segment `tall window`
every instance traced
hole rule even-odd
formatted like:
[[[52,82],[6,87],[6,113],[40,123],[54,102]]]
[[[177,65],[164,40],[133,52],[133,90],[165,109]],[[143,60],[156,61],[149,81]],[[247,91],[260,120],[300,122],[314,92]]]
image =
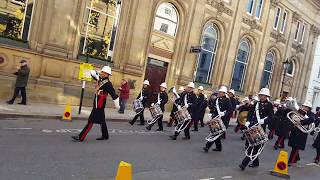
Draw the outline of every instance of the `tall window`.
[[[294,38],[295,41],[298,41],[298,39],[300,28],[300,21],[298,21],[297,24],[297,26]]]
[[[286,73],[287,75],[291,76],[295,75],[294,74],[295,67],[294,64],[291,60],[287,68]]]
[[[260,19],[261,15],[261,10],[262,12],[264,0],[258,0],[256,8],[255,17],[258,19]]]
[[[243,84],[245,76],[247,64],[249,58],[250,52],[250,44],[248,40],[245,39],[241,41],[239,47],[237,54],[236,60],[233,71],[233,75],[231,84],[231,88],[238,91],[241,91],[243,87]]]
[[[305,24],[303,24],[302,27],[301,34],[299,42],[299,44],[303,44],[304,37],[305,31]]]
[[[288,12],[284,11],[282,19],[282,23],[280,31],[280,33],[284,33],[285,32],[287,17],[287,13]]]
[[[274,61],[275,63],[274,59],[275,57],[273,52],[271,51],[270,50],[267,54],[265,62],[263,74],[260,87],[263,88],[265,87],[270,88],[270,84],[272,77],[272,75],[274,67]]]
[[[208,83],[210,80],[215,59],[217,46],[218,42],[218,32],[216,26],[210,23],[206,25],[203,32],[202,39],[201,53],[200,53],[197,65],[195,81],[203,83]]]
[[[280,18],[281,14],[281,10],[278,6],[275,16],[274,29],[277,30],[278,28]]]
[[[113,52],[120,13],[121,9],[121,0],[86,0],[87,2],[86,11],[85,15],[86,17],[81,30],[81,36],[79,54],[86,55],[98,59],[108,61],[112,61]]]
[[[247,12],[251,15],[253,14],[254,4],[255,4],[255,0],[248,0],[247,8]]]
[[[0,0],[0,37],[3,37],[18,40],[28,41],[29,37],[29,32],[31,23],[33,8],[35,1],[36,0]]]
[[[162,3],[158,8],[156,14],[154,25],[154,29],[162,32],[167,34],[171,36],[175,36],[177,31],[178,19],[178,13],[175,7],[175,6],[170,3]]]

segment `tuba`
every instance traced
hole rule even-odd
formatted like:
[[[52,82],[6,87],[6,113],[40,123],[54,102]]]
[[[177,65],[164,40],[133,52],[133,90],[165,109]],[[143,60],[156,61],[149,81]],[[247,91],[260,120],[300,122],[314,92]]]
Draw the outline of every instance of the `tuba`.
[[[248,115],[248,111],[241,111],[243,112],[239,113],[238,118],[238,120],[241,125],[245,125],[245,124],[247,120]]]
[[[300,112],[295,111],[291,111],[287,114],[287,118],[301,131],[307,134],[311,132],[315,129],[315,124],[313,123],[310,124],[305,126],[301,124],[301,121],[305,119],[304,116],[299,113]]]

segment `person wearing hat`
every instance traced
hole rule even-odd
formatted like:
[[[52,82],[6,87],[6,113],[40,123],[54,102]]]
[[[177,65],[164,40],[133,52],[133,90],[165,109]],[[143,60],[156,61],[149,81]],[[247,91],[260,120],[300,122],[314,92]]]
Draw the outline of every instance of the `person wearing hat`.
[[[104,110],[106,105],[107,96],[110,95],[114,102],[115,107],[118,109],[120,108],[119,102],[119,98],[115,91],[111,82],[108,77],[112,75],[111,68],[108,66],[104,66],[101,71],[99,75],[99,79],[96,83],[96,91],[93,104],[93,108],[89,117],[87,125],[84,128],[79,135],[75,136],[72,136],[73,139],[80,142],[84,140],[86,136],[93,126],[93,124],[99,124],[101,127],[102,136],[96,139],[97,140],[105,140],[109,139],[109,136],[107,127],[105,119],[105,114]]]
[[[189,82],[185,90],[186,91],[184,96],[182,100],[182,106],[186,107],[191,117],[192,121],[188,122],[185,122],[189,124],[182,124],[182,126],[186,126],[186,129],[185,127],[184,132],[185,138],[184,136],[183,140],[189,140],[190,138],[190,127],[195,119],[196,100],[197,99],[196,95],[193,91],[195,87],[194,83],[193,82]],[[175,140],[176,140],[180,133],[180,132],[175,131],[174,135],[170,136],[170,139]]]
[[[234,89],[230,89],[227,94],[230,100],[232,109],[232,113],[230,114],[230,118],[233,117],[236,117],[236,107],[241,103],[236,99],[235,94],[235,93]],[[226,123],[226,128],[228,129],[230,121],[230,119],[229,119]],[[225,134],[223,136],[225,139]]]
[[[262,88],[258,94],[259,96],[259,101],[254,104],[250,109],[248,113],[248,118],[246,124],[247,127],[249,128],[253,126],[258,123],[261,125],[264,130],[266,129],[266,125],[273,119],[273,107],[272,103],[267,100],[270,98],[270,90],[267,88]],[[251,160],[250,161],[250,157],[246,156],[243,160],[241,164],[239,166],[241,170],[244,170],[247,166]],[[262,145],[256,145],[258,146],[254,146],[250,147],[249,152],[253,151],[254,154],[257,154],[258,151]],[[257,157],[249,166],[249,167],[253,168],[259,166],[259,157]],[[248,146],[248,142],[246,140],[246,147]]]
[[[13,74],[17,76],[16,80],[14,93],[12,98],[10,99],[12,100],[7,101],[7,104],[13,104],[17,96],[21,93],[22,101],[19,103],[17,104],[25,105],[27,104],[26,93],[26,87],[28,82],[30,70],[27,64],[27,61],[25,60],[21,60],[20,63],[20,67],[16,68],[19,70]]]
[[[274,133],[275,135],[276,128],[278,124],[278,121],[276,117],[274,116],[273,120],[270,121],[268,125],[268,127],[270,130],[268,135],[268,139],[273,139]],[[273,103],[273,106],[274,114],[277,112],[281,103],[280,99],[276,99]]]
[[[312,145],[316,150],[316,156],[314,160],[314,163],[319,164],[320,164],[320,132],[312,132],[314,133],[318,133],[314,136],[316,136],[314,143]],[[320,112],[320,107],[317,107],[316,109],[315,122],[316,129],[317,127],[319,131],[320,125],[319,127],[320,122],[319,117],[320,113],[319,110]]]
[[[145,80],[143,83],[143,87],[142,91],[141,91],[136,99],[141,99],[144,109],[145,108],[147,107],[148,99],[149,101],[150,94],[149,90],[150,84],[148,80]],[[140,124],[137,125],[145,126],[144,125],[145,122],[144,117],[144,110],[143,110],[138,114],[136,114],[132,121],[128,122],[132,125],[133,125],[139,117],[140,120]]]
[[[213,102],[209,104],[210,114],[211,117],[215,117],[218,116],[222,119],[223,123],[226,123],[230,118],[230,114],[232,113],[232,109],[230,99],[226,96],[227,92],[227,88],[225,86],[221,86],[218,92],[217,98]],[[221,136],[216,139],[217,140],[210,142],[211,141],[207,141],[205,147],[203,147],[204,152],[208,152],[208,151],[215,142],[216,146],[216,148],[212,150],[215,151],[222,151],[222,149]]]
[[[175,112],[179,111],[178,110],[178,107],[175,105],[181,105],[182,103],[183,98],[184,100],[185,90],[183,86],[180,86],[178,90],[178,94],[175,94],[176,98],[175,103],[174,102],[170,115],[169,123],[168,121],[167,127],[171,127],[174,122],[175,124],[176,125],[178,124],[175,117]]]
[[[204,90],[203,86],[199,86],[198,89],[198,94],[196,104],[196,117],[194,123],[194,129],[191,131],[198,131],[198,124],[200,120],[201,126],[202,127],[204,127],[204,123],[203,121],[205,113],[207,106],[207,101],[203,92],[204,92]]]
[[[248,97],[246,97],[242,100],[242,104],[237,108],[239,112],[239,115],[237,121],[237,126],[236,126],[234,131],[237,133],[240,129],[241,131],[245,129],[245,126],[242,124],[241,124],[240,120],[243,120],[239,117],[247,119],[247,114],[249,111],[251,107],[252,106]],[[244,134],[243,137],[242,139],[244,139]]]
[[[121,86],[118,90],[120,91],[120,110],[119,108],[118,113],[123,114],[124,114],[126,104],[128,99],[129,99],[130,89],[128,81],[126,79],[122,79]]]
[[[281,101],[278,99],[273,103],[276,104],[280,103],[279,104],[276,111],[275,110],[274,118],[275,126],[276,124],[275,131],[275,135],[278,136],[278,137],[274,145],[274,149],[276,150],[279,148],[285,148],[285,146],[284,141],[289,137],[289,133],[292,127],[293,127],[291,121],[288,119],[287,114],[292,110],[287,107],[286,108],[286,104],[284,101],[281,105]],[[293,101],[293,98],[289,97],[291,98],[287,98],[288,100],[292,99]]]
[[[163,113],[165,110],[165,105],[168,101],[168,96],[166,92],[167,86],[167,84],[165,82],[160,85],[160,91],[158,95],[157,102],[155,103],[159,104],[162,111]],[[157,121],[158,125],[158,129],[155,131],[163,131],[163,114]],[[155,123],[149,125],[145,128],[150,131],[153,126]],[[150,105],[153,106],[153,105],[154,104]]]
[[[306,126],[311,125],[315,120],[315,114],[311,111],[312,109],[312,104],[308,101],[306,101],[300,108],[298,111],[303,117],[304,115],[304,120],[301,120],[299,124],[295,125],[291,131],[289,138],[288,147],[289,145],[292,149],[289,158],[289,164],[290,166],[295,165],[300,160],[299,151],[300,150],[304,150],[306,145],[308,134],[308,133],[303,132],[296,126],[301,126],[299,125]]]

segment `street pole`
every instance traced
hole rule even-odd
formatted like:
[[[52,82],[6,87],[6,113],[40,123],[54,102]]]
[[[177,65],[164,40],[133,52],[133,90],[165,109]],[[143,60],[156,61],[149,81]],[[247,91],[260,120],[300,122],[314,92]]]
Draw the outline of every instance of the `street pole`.
[[[80,98],[80,102],[78,114],[81,114],[82,105],[83,101],[84,91],[86,83],[87,82],[83,80],[82,83],[82,88]],[[86,56],[87,54],[86,59],[86,63],[88,63],[88,52],[86,52]]]

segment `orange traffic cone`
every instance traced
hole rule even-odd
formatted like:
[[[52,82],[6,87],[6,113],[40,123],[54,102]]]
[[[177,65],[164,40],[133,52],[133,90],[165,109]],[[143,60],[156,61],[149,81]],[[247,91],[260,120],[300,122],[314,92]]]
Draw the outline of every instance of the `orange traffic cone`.
[[[119,165],[116,178],[115,180],[132,180],[132,165],[123,161],[122,160],[119,164]]]
[[[71,100],[70,98],[66,105],[63,115],[62,120],[69,121],[73,120],[72,119],[72,109],[70,103],[71,105]]]

